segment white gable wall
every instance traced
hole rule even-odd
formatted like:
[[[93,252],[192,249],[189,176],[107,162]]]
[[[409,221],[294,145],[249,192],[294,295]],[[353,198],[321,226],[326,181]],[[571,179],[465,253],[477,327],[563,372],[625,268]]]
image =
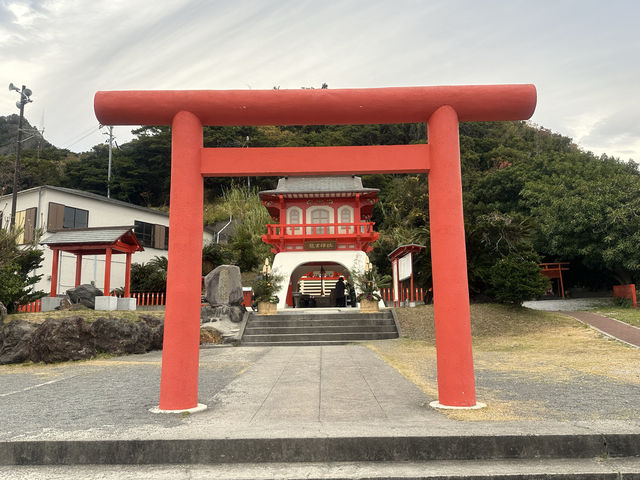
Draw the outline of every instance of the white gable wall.
[[[118,202],[112,202],[107,199],[93,198],[45,187],[31,189],[18,193],[17,211],[25,210],[33,207],[37,208],[36,227],[43,229],[42,240],[48,236],[47,227],[50,202],[81,209],[88,211],[88,227],[121,226],[133,226],[136,220],[156,225],[169,226],[169,217],[165,213]],[[93,281],[98,288],[102,289],[104,285],[105,255],[90,255],[83,258],[82,283],[89,283]],[[76,259],[75,255],[61,252],[59,276],[57,291],[62,294],[69,288],[74,288]],[[50,292],[53,254],[49,246],[42,246],[45,254],[41,267],[35,274],[44,274],[40,281],[34,288]],[[124,286],[125,266],[125,254],[113,254],[110,284],[112,289]],[[168,250],[148,247],[144,247],[144,251],[132,254],[132,263],[145,263],[157,256],[168,256]],[[8,226],[12,200],[11,195],[0,197],[0,209],[3,213],[3,226]],[[208,243],[214,239],[210,233],[204,232],[203,242]]]

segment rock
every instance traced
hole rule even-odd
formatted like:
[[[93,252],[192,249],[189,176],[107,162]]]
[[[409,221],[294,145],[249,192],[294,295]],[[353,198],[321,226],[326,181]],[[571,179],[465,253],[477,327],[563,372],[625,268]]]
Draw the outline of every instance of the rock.
[[[135,322],[120,318],[110,318],[100,317],[92,324],[91,328],[95,341],[95,347],[97,351],[118,355],[145,353],[151,349],[152,341],[152,328],[145,322]]]
[[[37,362],[53,363],[71,360],[81,360],[93,357],[96,353],[91,326],[81,316],[62,318],[49,318],[35,331],[31,340],[31,350],[30,357],[32,361]]]
[[[240,305],[243,301],[243,295],[240,268],[234,265],[220,265],[208,274],[205,278],[206,298],[209,304],[213,306],[222,305]]]
[[[204,306],[201,310],[201,323],[205,323],[214,322],[226,319],[234,323],[241,323],[247,310],[244,306],[230,305],[218,305],[220,306],[210,307]]]
[[[4,322],[7,318],[8,317],[8,313],[6,308],[2,302],[0,302],[0,331]],[[0,337],[1,339],[1,335]]]
[[[164,320],[160,318],[151,316],[144,315],[140,315],[139,318],[142,322],[146,323],[149,327],[151,331],[150,335],[151,341],[150,350],[162,350],[163,346],[163,342]]]
[[[68,296],[66,296],[61,299],[60,304],[56,309],[57,310],[68,310],[70,309],[72,304]]]
[[[80,303],[92,309],[96,308],[95,307],[95,296],[103,296],[103,292],[94,286],[89,284],[84,284],[75,288],[67,290],[66,294],[69,298],[72,304],[76,304]]]
[[[30,342],[35,332],[38,328],[38,325],[23,320],[15,319],[8,323],[1,326],[2,334],[2,344],[0,348],[0,364],[20,363],[28,360],[30,355]]]

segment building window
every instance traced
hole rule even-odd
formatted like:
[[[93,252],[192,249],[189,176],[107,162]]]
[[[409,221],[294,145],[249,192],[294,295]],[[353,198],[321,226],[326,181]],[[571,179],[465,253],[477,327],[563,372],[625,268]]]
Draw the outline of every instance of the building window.
[[[332,209],[325,207],[314,207],[308,210],[310,221],[309,223],[314,224],[327,224],[332,222]],[[308,227],[307,230],[308,233],[322,234],[327,233],[333,233],[333,227],[326,228],[324,227]]]
[[[289,207],[287,210],[287,224],[292,225],[301,224],[302,210],[298,207]],[[287,228],[287,234],[292,234],[298,235],[302,234],[302,227],[296,228]]]
[[[81,209],[50,202],[49,207],[47,225],[47,231],[57,231],[66,228],[88,228],[88,210]]]
[[[25,244],[32,243],[35,239],[35,229],[37,213],[37,208],[33,207],[28,209],[16,212],[15,223],[16,228],[18,228],[22,230],[17,239],[17,244]]]
[[[153,248],[166,250],[168,249],[169,229],[163,225],[158,225],[136,220],[134,223],[134,232],[138,240],[143,247]]]
[[[348,224],[353,222],[353,211],[352,207],[348,206],[343,206],[338,209],[339,215],[339,223]],[[345,234],[346,233],[353,233],[355,227],[351,226],[343,226],[339,228],[339,233]]]

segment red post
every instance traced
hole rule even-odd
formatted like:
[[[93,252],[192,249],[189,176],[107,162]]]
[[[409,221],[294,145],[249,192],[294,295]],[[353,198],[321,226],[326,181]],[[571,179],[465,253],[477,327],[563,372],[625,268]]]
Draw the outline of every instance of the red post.
[[[467,407],[476,405],[475,388],[471,340],[469,296],[468,289],[465,238],[463,214],[460,158],[459,149],[459,125],[457,113],[452,107],[445,105],[436,110],[428,119],[428,138],[431,151],[431,170],[428,177],[429,185],[429,203],[435,327],[437,355],[438,402],[442,405]]]
[[[129,252],[127,252],[126,255],[125,279],[124,292],[124,297],[127,298],[131,297],[130,288],[131,265],[131,260],[132,254]]]
[[[82,254],[76,254],[76,262],[75,283],[75,287],[77,287],[81,284],[82,262],[83,257]]]
[[[56,297],[57,293],[57,287],[59,268],[59,259],[60,253],[59,249],[53,249],[52,273],[51,280],[51,284],[50,297]]]
[[[104,287],[103,291],[105,296],[109,296],[110,288],[110,284],[111,262],[112,250],[109,246],[106,250],[105,266]]]
[[[164,410],[182,410],[197,407],[198,384],[201,276],[203,225],[203,181],[200,173],[201,151],[203,144],[202,124],[197,116],[182,110],[174,116],[172,126],[172,154],[170,204],[170,227],[171,235],[169,241],[167,287],[167,303],[165,313],[164,340],[159,409]]]

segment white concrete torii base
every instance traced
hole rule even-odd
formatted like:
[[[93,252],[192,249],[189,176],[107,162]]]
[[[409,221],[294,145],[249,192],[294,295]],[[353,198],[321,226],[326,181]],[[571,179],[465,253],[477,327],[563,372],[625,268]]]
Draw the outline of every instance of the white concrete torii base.
[[[351,272],[354,268],[363,272],[367,257],[366,252],[351,250],[323,250],[319,251],[291,251],[281,252],[275,255],[272,268],[273,273],[284,276],[280,291],[276,294],[279,298],[278,309],[283,309],[287,308],[286,301],[286,297],[291,275],[297,267],[310,262],[330,262],[340,264]]]

